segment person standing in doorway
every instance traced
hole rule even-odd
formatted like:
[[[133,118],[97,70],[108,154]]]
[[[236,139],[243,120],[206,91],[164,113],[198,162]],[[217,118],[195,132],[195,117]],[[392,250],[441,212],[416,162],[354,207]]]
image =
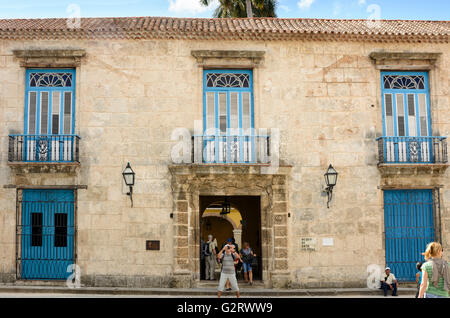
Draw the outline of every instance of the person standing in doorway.
[[[201,241],[200,246],[201,244],[200,259],[201,263],[200,265],[202,270],[201,275],[201,279],[204,279],[205,277],[206,262],[205,261],[205,242],[202,238]]]
[[[416,269],[419,271],[416,274],[416,276],[417,292],[415,298],[418,298],[420,290],[420,287],[422,279],[422,268],[423,262],[418,262],[416,265]]]
[[[419,293],[419,298],[449,298],[450,282],[450,264],[446,261],[442,259],[443,253],[443,249],[440,243],[436,242],[428,243],[426,250],[423,254],[427,262],[422,265],[422,280]]]
[[[250,285],[253,285],[253,276],[252,269],[251,265],[253,261],[253,258],[257,256],[256,255],[250,247],[248,242],[244,242],[243,244],[243,248],[241,249],[240,254],[242,260],[244,273],[244,277],[245,283],[251,282],[250,283]]]
[[[218,298],[220,298],[223,292],[225,287],[225,283],[226,283],[228,279],[230,283],[233,290],[236,291],[236,295],[239,299],[240,296],[239,289],[236,277],[235,268],[234,266],[235,260],[240,258],[238,253],[234,250],[234,246],[227,244],[222,249],[219,253],[218,256],[222,263],[222,269],[219,282],[218,291]]]
[[[204,248],[205,260],[205,279],[208,280],[214,280],[216,263],[216,250],[217,242],[216,244],[214,239],[213,241],[213,237],[210,233],[210,235],[208,235],[208,240],[205,244]]]

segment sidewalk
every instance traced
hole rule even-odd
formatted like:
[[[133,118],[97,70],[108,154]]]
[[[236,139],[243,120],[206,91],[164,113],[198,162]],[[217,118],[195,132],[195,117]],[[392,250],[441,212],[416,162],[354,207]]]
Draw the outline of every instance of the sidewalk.
[[[60,286],[29,286],[4,284],[0,284],[0,297],[4,294],[32,294],[35,296],[37,294],[56,294],[69,296],[72,295],[85,296],[91,295],[102,296],[106,297],[111,296],[164,296],[183,296],[190,297],[200,296],[209,297],[217,295],[217,289],[213,288],[195,288],[189,289],[167,288],[133,288],[111,287],[89,287],[71,288]],[[350,297],[371,297],[382,296],[382,290],[371,290],[367,288],[305,289],[271,289],[244,287],[240,286],[241,297],[246,297],[250,296],[257,297]],[[400,296],[414,297],[416,290],[415,288],[399,288],[398,292]],[[234,292],[228,292],[223,295],[234,295]]]

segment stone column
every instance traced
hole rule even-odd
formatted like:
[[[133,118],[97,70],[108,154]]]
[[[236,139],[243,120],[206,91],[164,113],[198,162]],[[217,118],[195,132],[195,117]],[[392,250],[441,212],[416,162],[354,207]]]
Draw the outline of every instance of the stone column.
[[[242,248],[242,230],[240,229],[234,229],[233,232],[233,236],[235,240],[236,243],[238,244],[239,248]],[[238,251],[237,251],[238,253],[240,252]]]

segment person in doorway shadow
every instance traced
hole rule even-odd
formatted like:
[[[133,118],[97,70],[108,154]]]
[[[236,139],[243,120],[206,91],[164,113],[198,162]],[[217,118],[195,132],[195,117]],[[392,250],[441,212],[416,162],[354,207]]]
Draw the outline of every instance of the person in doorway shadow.
[[[253,285],[253,277],[252,266],[253,258],[257,256],[256,255],[250,247],[248,242],[243,242],[243,247],[240,252],[241,259],[242,259],[244,274],[245,283],[250,283],[250,285]]]
[[[213,241],[213,235],[209,234],[211,235],[208,235],[208,241],[204,244],[204,248],[203,251],[205,255],[205,279],[208,280],[215,280],[215,276],[216,258],[216,250],[217,244],[215,238]]]

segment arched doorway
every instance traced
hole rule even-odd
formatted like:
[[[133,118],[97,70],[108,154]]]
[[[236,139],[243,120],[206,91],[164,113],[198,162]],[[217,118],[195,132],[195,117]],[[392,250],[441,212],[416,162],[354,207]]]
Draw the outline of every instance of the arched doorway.
[[[231,196],[225,198],[231,204],[230,214],[221,214],[223,204],[225,200],[224,196],[200,196],[200,237],[205,243],[211,233],[217,240],[219,250],[226,243],[227,239],[234,237],[234,238],[240,249],[244,242],[249,242],[251,247],[257,255],[258,263],[262,265],[261,232],[260,197],[254,196]],[[257,280],[262,278],[262,266],[253,269],[254,279]],[[204,273],[205,265],[201,261],[200,268],[200,279],[204,279]],[[238,274],[238,278],[244,276]]]

